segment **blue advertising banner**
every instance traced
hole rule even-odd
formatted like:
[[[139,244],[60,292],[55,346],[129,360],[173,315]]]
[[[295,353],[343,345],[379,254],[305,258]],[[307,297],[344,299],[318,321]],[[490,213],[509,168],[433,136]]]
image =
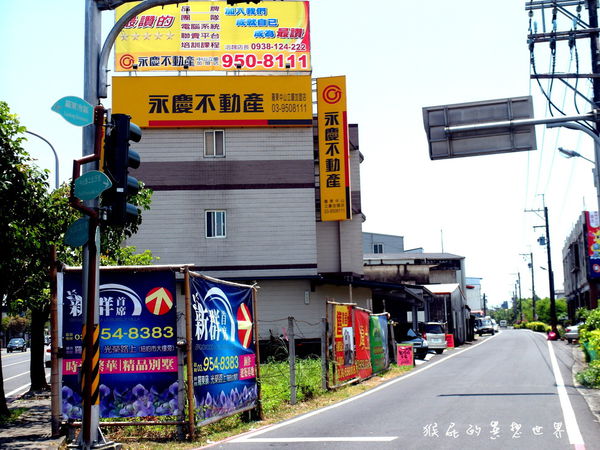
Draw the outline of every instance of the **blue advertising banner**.
[[[193,386],[197,414],[196,421],[201,422],[231,415],[239,411],[257,406],[258,392],[256,373],[256,350],[253,333],[253,287],[222,282],[190,273],[192,321]]]
[[[100,348],[100,414],[101,418],[177,415],[179,411],[178,398],[178,366],[176,345],[177,333],[176,323],[175,274],[170,270],[141,272],[101,270],[99,300]],[[65,354],[63,359],[62,418],[80,420],[82,416],[82,403],[79,379],[82,347],[81,333],[83,320],[81,271],[64,273],[62,291],[63,345]]]

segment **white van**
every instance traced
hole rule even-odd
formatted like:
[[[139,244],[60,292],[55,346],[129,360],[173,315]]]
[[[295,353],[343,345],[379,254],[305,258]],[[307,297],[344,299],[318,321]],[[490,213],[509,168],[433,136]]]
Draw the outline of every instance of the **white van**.
[[[503,328],[506,328],[507,326],[507,321],[505,320],[500,320],[499,322],[499,326]]]

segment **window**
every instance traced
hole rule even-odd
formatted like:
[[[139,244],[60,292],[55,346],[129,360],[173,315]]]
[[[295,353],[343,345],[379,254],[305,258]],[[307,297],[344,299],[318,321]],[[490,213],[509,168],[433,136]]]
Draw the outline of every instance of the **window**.
[[[224,130],[208,130],[204,132],[204,157],[225,157],[224,140]]]
[[[384,253],[383,248],[383,243],[377,243],[373,244],[373,253],[378,254],[382,254]]]
[[[222,210],[208,210],[205,212],[206,226],[206,238],[226,238],[226,212]]]

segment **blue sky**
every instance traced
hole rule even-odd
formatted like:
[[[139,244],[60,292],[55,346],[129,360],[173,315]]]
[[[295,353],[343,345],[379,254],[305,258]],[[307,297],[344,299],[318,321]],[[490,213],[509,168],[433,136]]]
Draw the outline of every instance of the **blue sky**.
[[[337,0],[311,0],[311,32],[313,77],[347,75],[349,121],[360,124],[360,149],[365,158],[361,168],[363,210],[368,220],[362,225],[365,231],[402,235],[407,248],[420,247],[432,253],[443,250],[466,257],[467,276],[482,277],[482,290],[494,305],[511,298],[517,271],[521,273],[523,296],[530,296],[530,273],[521,253],[534,252],[537,295],[548,296],[545,248],[538,245],[536,239],[543,231],[532,228],[543,223],[539,217],[523,210],[542,208],[542,193],[549,211],[556,288],[562,287],[562,246],[582,208],[597,209],[590,164],[582,159],[565,160],[555,152],[558,146],[575,149],[591,158],[593,154],[591,139],[577,132],[537,129],[538,149],[534,152],[430,162],[422,119],[422,107],[533,94],[536,118],[548,116],[547,107],[537,85],[529,80],[528,19],[524,1],[463,0],[418,2]],[[6,101],[27,128],[49,139],[60,154],[60,180],[70,178],[73,160],[81,155],[81,131],[50,110],[54,102],[65,95],[83,95],[84,2],[80,0],[27,0],[2,2],[0,52],[5,60],[0,75],[0,99]],[[44,168],[54,170],[53,156],[46,144],[31,136],[26,146]],[[548,72],[551,68],[548,45],[538,44],[535,54],[538,72]],[[562,85],[556,81],[552,90],[553,100],[573,113],[572,94],[566,95]],[[565,45],[557,53],[556,70],[575,71],[575,63]],[[581,71],[587,71],[588,41],[578,42]],[[104,12],[103,21],[105,34],[112,25],[112,13]],[[541,30],[541,16],[537,12],[535,17]],[[582,82],[581,88],[586,93],[588,85]],[[559,29],[569,26],[560,22]]]

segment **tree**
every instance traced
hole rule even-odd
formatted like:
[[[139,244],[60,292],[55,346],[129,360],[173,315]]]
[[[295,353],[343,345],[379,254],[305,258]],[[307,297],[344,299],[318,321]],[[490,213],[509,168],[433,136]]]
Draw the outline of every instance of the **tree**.
[[[48,185],[47,180],[47,172],[40,171],[33,163],[32,159],[21,146],[24,129],[19,123],[15,115],[10,114],[8,106],[5,102],[0,102],[0,249],[0,308],[13,313],[23,309],[23,299],[31,297],[41,285],[43,277],[42,270],[47,259],[41,256],[42,248],[40,244],[41,233],[39,225],[44,219]],[[8,415],[8,410],[3,389],[0,389],[0,415]],[[0,384],[3,384],[3,377],[0,371]]]

